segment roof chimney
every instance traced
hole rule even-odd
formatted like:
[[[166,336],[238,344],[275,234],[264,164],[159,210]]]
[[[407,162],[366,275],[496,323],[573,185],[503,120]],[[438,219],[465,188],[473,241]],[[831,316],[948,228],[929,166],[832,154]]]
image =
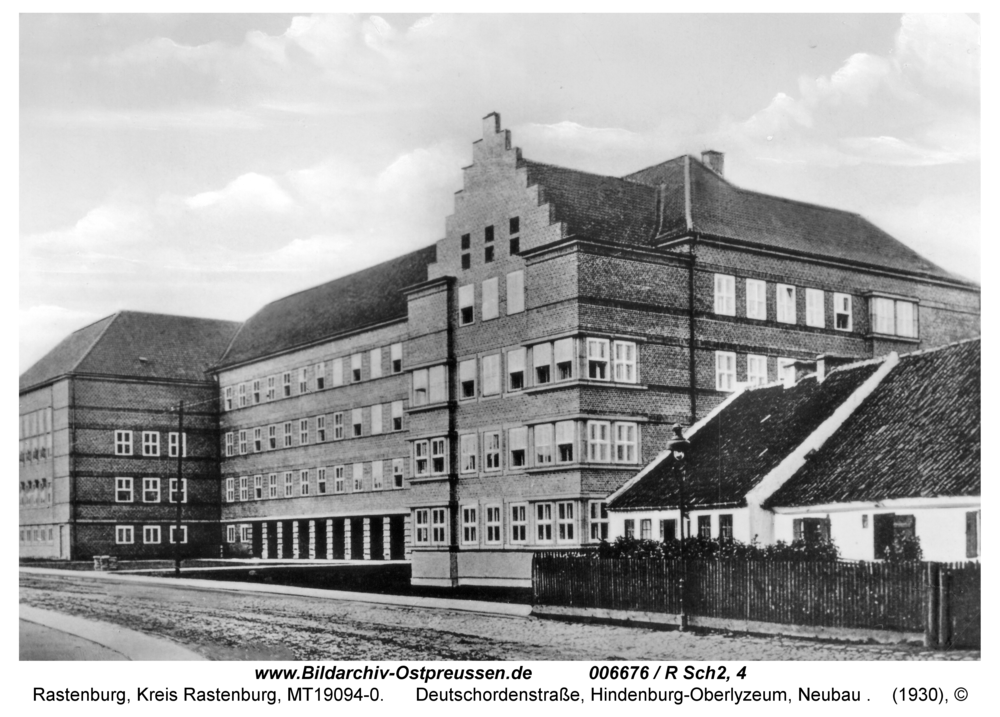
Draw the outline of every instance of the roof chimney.
[[[716,150],[707,150],[702,152],[701,158],[703,163],[714,172],[720,176],[724,176],[724,153]]]

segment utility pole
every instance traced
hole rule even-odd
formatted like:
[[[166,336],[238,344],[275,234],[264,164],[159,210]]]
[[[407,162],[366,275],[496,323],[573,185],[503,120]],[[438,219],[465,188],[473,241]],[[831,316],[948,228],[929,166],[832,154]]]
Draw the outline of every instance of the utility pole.
[[[174,494],[176,502],[176,524],[174,535],[175,577],[180,577],[181,569],[182,502],[183,474],[184,434],[183,420],[184,416],[184,404],[183,400],[179,403],[178,414],[177,462],[176,490]]]

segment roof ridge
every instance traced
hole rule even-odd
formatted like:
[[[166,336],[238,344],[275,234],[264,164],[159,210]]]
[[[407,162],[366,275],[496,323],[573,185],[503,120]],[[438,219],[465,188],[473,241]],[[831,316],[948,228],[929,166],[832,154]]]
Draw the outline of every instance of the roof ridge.
[[[158,312],[143,311],[127,309],[122,309],[115,313],[115,315],[124,315],[155,316],[169,318],[173,318],[197,321],[204,321],[226,323],[243,323],[238,321],[225,319],[213,318]]]
[[[959,346],[965,344],[981,341],[981,336],[977,336],[952,342],[939,346],[930,347],[909,352],[904,354],[900,354],[900,359],[918,356],[941,351]]]
[[[628,173],[628,174],[620,178],[626,181],[635,181],[627,179],[627,177],[638,174],[650,169],[681,160],[686,156],[690,156],[691,155],[682,154],[667,160],[666,160],[649,165]]]
[[[625,183],[633,186],[654,188],[647,185],[611,175],[597,173],[554,164],[535,161],[537,160],[524,159],[523,163],[537,165],[594,177],[613,180]]]

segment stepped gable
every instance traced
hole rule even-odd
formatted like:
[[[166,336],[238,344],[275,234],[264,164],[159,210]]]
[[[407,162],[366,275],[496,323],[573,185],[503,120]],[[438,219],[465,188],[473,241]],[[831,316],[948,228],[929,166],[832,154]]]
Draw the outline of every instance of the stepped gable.
[[[899,363],[811,459],[765,502],[767,507],[784,507],[860,501],[869,502],[901,498],[981,495],[980,433],[981,429],[981,341],[977,339],[900,357]]]
[[[401,289],[427,280],[427,267],[436,260],[436,246],[433,245],[269,303],[243,324],[218,366],[231,366],[289,350],[339,335],[395,320],[405,319],[407,315],[407,301]]]

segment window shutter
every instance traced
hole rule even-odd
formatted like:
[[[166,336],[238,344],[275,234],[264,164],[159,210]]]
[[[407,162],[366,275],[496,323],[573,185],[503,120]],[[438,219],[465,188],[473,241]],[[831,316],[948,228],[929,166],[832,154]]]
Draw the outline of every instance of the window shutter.
[[[974,558],[978,557],[978,511],[966,512],[966,557],[970,558]]]
[[[474,285],[470,284],[459,288],[458,296],[459,302],[459,308],[464,308],[473,306],[474,302]]]
[[[510,373],[518,372],[519,371],[523,372],[525,367],[525,348],[512,349],[507,353],[508,371]]]
[[[476,362],[475,358],[470,360],[467,360],[460,363],[460,379],[462,382],[469,381],[474,381],[476,377]]]
[[[551,365],[552,353],[552,345],[548,343],[540,344],[533,347],[533,364],[535,368],[547,366]]]
[[[557,364],[565,362],[569,362],[573,360],[573,338],[564,338],[556,341],[554,345],[555,360]]]

